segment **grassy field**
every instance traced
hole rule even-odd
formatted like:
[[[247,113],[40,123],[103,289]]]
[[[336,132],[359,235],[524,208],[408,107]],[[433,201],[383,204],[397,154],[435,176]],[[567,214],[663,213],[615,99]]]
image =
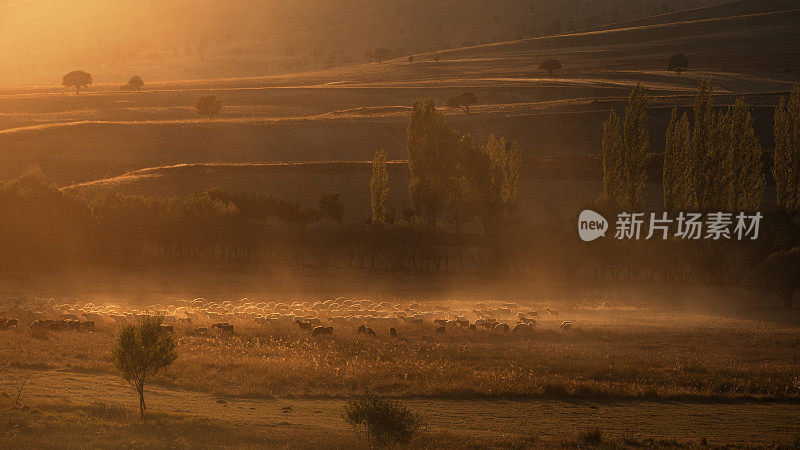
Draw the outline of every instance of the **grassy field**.
[[[19,390],[24,409],[5,410],[1,439],[38,443],[35,430],[45,427],[53,433],[68,432],[59,424],[68,419],[89,431],[101,426],[114,432],[93,442],[105,447],[125,438],[158,445],[182,437],[191,445],[196,439],[211,439],[212,445],[251,445],[265,441],[289,446],[279,434],[302,434],[301,446],[311,445],[330,431],[344,444],[358,440],[341,420],[342,399],[359,392],[374,391],[400,399],[427,419],[429,445],[455,445],[504,446],[528,443],[546,446],[574,443],[579,433],[600,427],[610,442],[651,438],[692,444],[706,437],[714,444],[791,442],[796,436],[795,417],[800,399],[799,353],[800,331],[796,315],[779,319],[751,306],[735,314],[689,312],[668,303],[656,303],[644,310],[619,301],[604,306],[587,302],[580,305],[531,302],[515,306],[504,320],[513,324],[517,311],[539,310],[538,331],[525,335],[451,329],[444,336],[434,334],[433,317],[451,318],[463,311],[474,321],[473,308],[500,308],[500,302],[471,305],[458,302],[401,303],[400,309],[428,317],[423,325],[398,324],[399,339],[388,337],[388,323],[350,313],[347,323],[336,322],[333,338],[313,338],[286,319],[272,325],[260,325],[247,318],[234,319],[235,335],[189,336],[185,325],[176,327],[179,359],[147,390],[156,419],[148,428],[132,424],[135,395],[124,388],[108,356],[118,326],[106,319],[94,333],[28,331],[25,316],[19,330],[0,332],[0,396],[11,403]],[[130,311],[144,306],[79,302],[69,304],[86,311]],[[358,336],[354,329],[362,322],[374,327],[377,337]],[[566,333],[558,328],[563,319],[572,321],[573,329]],[[559,318],[549,317],[544,308],[560,307]],[[151,304],[151,310],[175,308],[164,304]],[[228,309],[234,311],[242,303],[234,301]],[[201,317],[192,326],[209,324]],[[216,310],[208,301],[203,310]]]

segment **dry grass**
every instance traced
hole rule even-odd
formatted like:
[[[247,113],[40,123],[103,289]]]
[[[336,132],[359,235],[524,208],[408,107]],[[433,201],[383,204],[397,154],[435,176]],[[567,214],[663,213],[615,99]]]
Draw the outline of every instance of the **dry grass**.
[[[636,311],[609,313],[590,311],[569,316],[577,328],[567,335],[557,331],[558,321],[543,319],[536,334],[526,337],[454,330],[444,337],[434,336],[434,324],[399,326],[400,339],[390,339],[387,328],[376,328],[378,338],[358,337],[353,327],[337,327],[333,339],[318,339],[291,327],[237,323],[237,336],[190,337],[179,328],[179,359],[156,383],[217,394],[246,397],[339,397],[370,390],[400,397],[466,398],[571,398],[732,400],[736,399],[800,401],[800,378],[796,350],[800,340],[800,329],[794,326],[695,316],[653,316]],[[109,354],[115,331],[111,327],[92,334],[66,332],[35,334],[25,329],[0,334],[0,364],[7,367],[63,370],[90,373],[114,373]]]

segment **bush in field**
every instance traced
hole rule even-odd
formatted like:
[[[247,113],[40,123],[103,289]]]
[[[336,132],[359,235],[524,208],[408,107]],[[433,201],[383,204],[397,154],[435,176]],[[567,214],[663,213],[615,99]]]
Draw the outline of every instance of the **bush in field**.
[[[345,407],[345,420],[354,427],[362,426],[371,438],[380,445],[386,445],[392,443],[407,444],[422,427],[422,421],[420,416],[411,412],[401,404],[373,394],[365,394],[349,402]]]
[[[752,279],[758,287],[771,292],[779,296],[784,302],[784,307],[790,310],[793,306],[793,298],[795,294],[800,288],[800,246],[791,250],[772,253],[757,267],[752,275]]]
[[[341,202],[340,193],[335,193],[333,194],[323,196],[318,202],[319,208],[321,213],[338,223],[341,227],[343,225],[344,207]]]
[[[686,70],[688,68],[689,64],[688,58],[682,53],[678,53],[671,56],[668,62],[668,69],[675,72],[680,77],[681,72]]]
[[[562,65],[559,60],[555,59],[548,59],[540,64],[539,69],[540,70],[546,71],[551,77],[555,71],[561,69]]]
[[[201,115],[207,117],[212,121],[223,109],[223,101],[215,95],[209,95],[207,96],[203,96],[199,98],[195,106],[196,112]]]
[[[477,102],[477,97],[471,92],[462,92],[461,94],[450,96],[447,101],[447,106],[454,109],[459,108],[463,110],[467,115],[470,111],[470,106]]]
[[[139,394],[141,420],[145,421],[146,407],[144,397],[144,389],[145,383],[159,372],[173,363],[177,358],[176,343],[172,334],[162,328],[163,317],[144,316],[134,325],[127,325],[122,328],[112,351],[113,362],[125,381]]]
[[[84,71],[80,70],[76,70],[64,75],[62,79],[62,83],[64,87],[74,87],[76,90],[76,94],[79,94],[81,87],[87,87],[93,83],[93,79],[92,75]]]
[[[145,84],[140,76],[136,75],[137,76],[133,76],[125,86],[123,86],[122,90],[140,92],[142,87]]]
[[[369,50],[365,52],[365,58],[370,61],[374,61],[380,63],[384,61],[393,57],[394,53],[392,50],[381,47],[377,47],[377,48],[373,50]]]

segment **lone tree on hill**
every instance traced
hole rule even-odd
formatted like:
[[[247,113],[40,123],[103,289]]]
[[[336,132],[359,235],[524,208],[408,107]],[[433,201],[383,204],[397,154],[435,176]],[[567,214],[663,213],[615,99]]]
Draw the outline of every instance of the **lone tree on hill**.
[[[681,72],[687,70],[689,63],[688,58],[682,53],[673,54],[669,59],[668,64],[668,70],[675,71],[678,76],[680,76]]]
[[[462,92],[461,94],[450,96],[447,101],[447,106],[454,109],[459,108],[463,110],[467,115],[470,111],[470,106],[477,102],[477,97],[473,93],[469,92]]]
[[[80,70],[76,70],[69,73],[63,76],[62,81],[62,85],[65,87],[74,87],[76,90],[76,95],[79,94],[81,87],[87,87],[93,83],[93,79],[92,75],[84,71]]]
[[[374,61],[380,63],[386,60],[392,58],[393,54],[392,50],[381,47],[377,47],[377,48],[373,50],[369,50],[365,52],[365,57],[367,60]]]
[[[140,92],[142,87],[144,83],[141,77],[135,74],[123,88],[123,90],[134,91]]]
[[[547,72],[551,77],[557,69],[558,71],[563,67],[559,60],[555,59],[547,59],[539,65],[539,69]]]
[[[207,96],[203,96],[199,98],[195,106],[197,113],[208,118],[213,121],[216,116],[223,110],[223,103],[221,99],[215,95],[209,95]]]
[[[112,351],[113,363],[121,373],[122,377],[139,395],[141,420],[145,421],[146,407],[144,397],[144,391],[145,383],[163,369],[169,366],[177,359],[176,344],[173,335],[162,327],[163,318],[144,315],[135,325],[125,325],[120,332]]]

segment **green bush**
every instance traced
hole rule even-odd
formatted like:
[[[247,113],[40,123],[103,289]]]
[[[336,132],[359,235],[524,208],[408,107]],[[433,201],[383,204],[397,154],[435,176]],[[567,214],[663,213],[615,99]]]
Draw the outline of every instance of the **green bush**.
[[[389,400],[373,394],[365,394],[348,402],[345,408],[345,420],[354,427],[362,426],[370,437],[377,443],[383,445],[393,442],[404,444],[408,443],[412,438],[422,427],[422,421],[419,415],[413,413],[400,403]]]

